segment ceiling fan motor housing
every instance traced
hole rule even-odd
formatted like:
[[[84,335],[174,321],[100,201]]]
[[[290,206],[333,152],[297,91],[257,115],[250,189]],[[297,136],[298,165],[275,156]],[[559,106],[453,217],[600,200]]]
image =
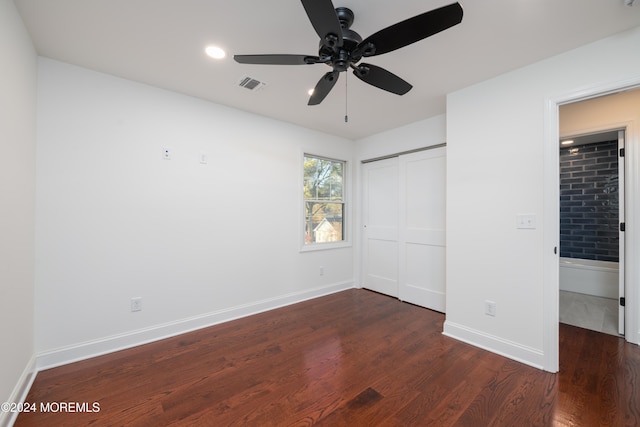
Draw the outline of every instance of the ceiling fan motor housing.
[[[355,14],[348,8],[344,7],[340,7],[335,9],[338,18],[340,23],[342,34],[343,46],[337,46],[337,37],[330,35],[320,41],[319,48],[319,56],[331,58],[326,64],[338,71],[346,71],[349,67],[351,63],[357,63],[363,55],[353,56],[355,47],[362,41],[362,37],[356,32],[349,28],[353,23]]]

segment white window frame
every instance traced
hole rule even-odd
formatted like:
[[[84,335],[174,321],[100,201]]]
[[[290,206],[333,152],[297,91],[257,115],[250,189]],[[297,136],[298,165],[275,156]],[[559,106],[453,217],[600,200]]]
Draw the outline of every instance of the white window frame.
[[[309,157],[343,163],[342,184],[342,203],[343,207],[342,212],[342,240],[334,242],[306,243],[305,239],[306,213],[304,191],[300,191],[300,203],[301,209],[300,216],[301,220],[300,229],[300,251],[305,252],[316,251],[349,247],[352,245],[349,237],[350,221],[348,197],[350,193],[348,185],[349,183],[349,162],[346,160],[315,154],[306,151],[302,153],[300,161],[300,177],[301,187],[304,188],[304,159]]]

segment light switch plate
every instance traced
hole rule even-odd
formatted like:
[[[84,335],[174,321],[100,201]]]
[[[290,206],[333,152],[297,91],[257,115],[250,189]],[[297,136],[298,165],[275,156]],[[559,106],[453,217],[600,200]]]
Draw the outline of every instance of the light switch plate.
[[[516,228],[521,229],[536,229],[536,214],[516,214]]]

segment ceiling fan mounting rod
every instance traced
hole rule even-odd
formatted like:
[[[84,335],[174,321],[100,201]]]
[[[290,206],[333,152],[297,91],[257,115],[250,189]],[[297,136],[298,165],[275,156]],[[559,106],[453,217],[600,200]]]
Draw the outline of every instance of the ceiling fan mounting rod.
[[[344,29],[349,29],[353,23],[355,16],[352,10],[346,7],[336,7],[335,11],[341,26]]]

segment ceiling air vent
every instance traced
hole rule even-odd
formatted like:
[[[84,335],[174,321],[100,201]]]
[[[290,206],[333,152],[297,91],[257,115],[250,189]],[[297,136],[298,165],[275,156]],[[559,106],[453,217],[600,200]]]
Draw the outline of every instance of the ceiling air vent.
[[[263,87],[267,84],[251,77],[247,76],[245,76],[238,82],[239,86],[248,89],[252,91],[257,91],[263,88]]]

